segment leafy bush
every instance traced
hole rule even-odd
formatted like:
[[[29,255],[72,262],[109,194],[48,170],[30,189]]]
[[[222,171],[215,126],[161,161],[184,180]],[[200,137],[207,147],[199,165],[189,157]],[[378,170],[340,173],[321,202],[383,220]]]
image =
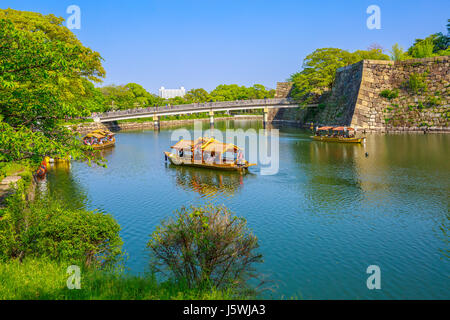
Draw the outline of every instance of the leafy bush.
[[[380,96],[381,96],[388,99],[389,100],[393,99],[398,97],[399,92],[398,89],[393,90],[385,89],[380,92]]]
[[[432,96],[428,97],[426,102],[429,107],[437,106],[441,105],[442,102],[441,101],[440,97],[436,96]]]
[[[102,267],[114,265],[122,256],[121,248],[122,241],[119,235],[120,227],[112,217],[99,212],[69,209],[62,202],[48,198],[38,199],[33,202],[23,201],[21,192],[17,192],[8,199],[2,220],[0,220],[0,260],[5,260],[17,258],[21,260],[25,257],[48,257],[49,259],[71,261],[75,263],[82,263],[88,266],[93,265]]]
[[[175,217],[163,221],[161,226],[154,231],[147,245],[151,253],[154,270],[178,281],[186,284],[190,288],[212,287],[220,289],[225,288],[243,288],[249,278],[256,277],[253,267],[255,263],[262,262],[262,255],[253,252],[258,248],[257,238],[248,230],[245,219],[236,217],[226,207],[209,205],[198,207],[183,207],[175,212]]]
[[[427,91],[426,76],[427,78],[428,73],[426,72],[422,74],[416,73],[411,73],[409,77],[409,79],[406,83],[406,85],[410,90],[416,94],[422,93]]]

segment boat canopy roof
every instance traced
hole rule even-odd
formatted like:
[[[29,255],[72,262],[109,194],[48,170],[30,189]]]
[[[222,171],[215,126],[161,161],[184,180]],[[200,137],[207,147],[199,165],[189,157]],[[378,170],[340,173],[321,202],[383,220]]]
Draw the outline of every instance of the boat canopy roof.
[[[108,130],[106,130],[98,129],[91,132],[92,133],[96,133],[104,135],[115,135],[114,133]]]
[[[321,127],[316,130],[320,131],[325,130],[329,130],[333,128],[334,127],[328,126],[323,126],[325,127]]]
[[[218,141],[213,138],[212,138],[205,143],[204,143],[202,147],[203,151],[210,152],[224,153],[229,152],[236,152],[240,149],[236,145],[229,143],[223,143]]]
[[[345,130],[350,131],[354,131],[355,129],[350,127],[346,127],[340,126],[342,127],[337,127],[333,128],[333,131],[343,131]]]
[[[194,142],[191,140],[185,140],[183,139],[181,140],[171,147],[171,148],[180,150],[183,149],[192,149]]]
[[[85,137],[85,138],[89,138],[94,137],[98,139],[101,139],[105,137],[106,136],[98,133],[88,133]]]
[[[236,152],[240,149],[236,145],[229,143],[223,143],[212,138],[206,138],[202,137],[195,140],[196,141],[182,139],[170,148],[178,150],[182,150],[191,149],[200,145],[202,150],[208,152],[224,153],[229,152]]]
[[[103,137],[110,136],[114,136],[115,134],[109,131],[105,130],[97,129],[99,130],[95,130],[85,135],[87,136],[83,137],[86,138],[94,137],[98,139],[105,138]]]

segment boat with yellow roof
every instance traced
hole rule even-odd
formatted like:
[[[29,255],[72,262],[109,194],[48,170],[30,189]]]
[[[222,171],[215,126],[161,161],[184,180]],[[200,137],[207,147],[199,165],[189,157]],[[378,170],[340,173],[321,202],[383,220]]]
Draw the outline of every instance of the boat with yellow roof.
[[[114,146],[115,144],[115,134],[107,130],[103,130],[99,129],[91,132],[87,134],[83,137],[83,142],[85,145],[89,145],[93,147],[95,149],[103,149]]]
[[[200,167],[212,169],[229,170],[243,172],[251,166],[255,166],[256,164],[250,163],[244,159],[242,150],[234,144],[228,143],[223,143],[213,138],[206,138],[202,137],[195,140],[181,140],[171,147],[173,151],[171,152],[164,152],[166,158],[174,165],[182,165],[196,167]]]

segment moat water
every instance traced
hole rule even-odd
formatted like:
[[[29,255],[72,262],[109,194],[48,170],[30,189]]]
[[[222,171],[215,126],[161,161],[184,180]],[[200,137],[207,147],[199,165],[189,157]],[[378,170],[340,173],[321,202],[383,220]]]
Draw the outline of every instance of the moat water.
[[[213,203],[226,205],[239,215],[245,217],[250,227],[259,239],[260,251],[264,256],[264,262],[257,268],[274,289],[261,294],[264,298],[333,299],[450,299],[449,231],[450,159],[450,134],[415,134],[367,135],[366,145],[335,144],[311,141],[309,132],[295,128],[281,127],[279,133],[279,171],[273,175],[261,175],[261,166],[250,168],[250,173],[244,176],[234,173],[166,165],[163,153],[172,145],[171,136],[173,130],[120,132],[116,137],[116,146],[104,152],[108,167],[104,168],[73,162],[69,171],[57,167],[49,173],[47,187],[75,206],[101,210],[113,215],[122,228],[121,234],[128,257],[127,264],[129,272],[138,273],[148,270],[148,254],[145,248],[150,235],[161,220],[171,215],[173,211],[185,205]],[[261,121],[231,121],[216,123],[216,129],[222,130],[226,128],[261,129]],[[365,272],[370,264],[379,266],[381,274],[381,289],[369,290],[366,284],[369,275]]]

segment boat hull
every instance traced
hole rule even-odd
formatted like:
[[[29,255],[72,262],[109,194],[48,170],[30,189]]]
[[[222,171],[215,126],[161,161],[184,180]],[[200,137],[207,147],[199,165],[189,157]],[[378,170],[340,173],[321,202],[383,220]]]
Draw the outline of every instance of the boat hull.
[[[246,171],[250,166],[254,166],[256,164],[248,164],[240,166],[238,166],[234,164],[215,164],[199,163],[191,161],[192,160],[184,159],[180,158],[169,152],[164,152],[165,155],[173,165],[182,166],[186,166],[203,168],[212,169],[243,172]]]
[[[354,138],[334,137],[330,137],[316,136],[312,136],[311,138],[316,141],[330,142],[347,143],[362,143],[365,141],[365,137],[358,138]]]
[[[114,146],[115,144],[115,140],[113,141],[109,141],[103,144],[99,145],[100,144],[95,144],[91,145],[93,148],[97,150],[109,148]]]

